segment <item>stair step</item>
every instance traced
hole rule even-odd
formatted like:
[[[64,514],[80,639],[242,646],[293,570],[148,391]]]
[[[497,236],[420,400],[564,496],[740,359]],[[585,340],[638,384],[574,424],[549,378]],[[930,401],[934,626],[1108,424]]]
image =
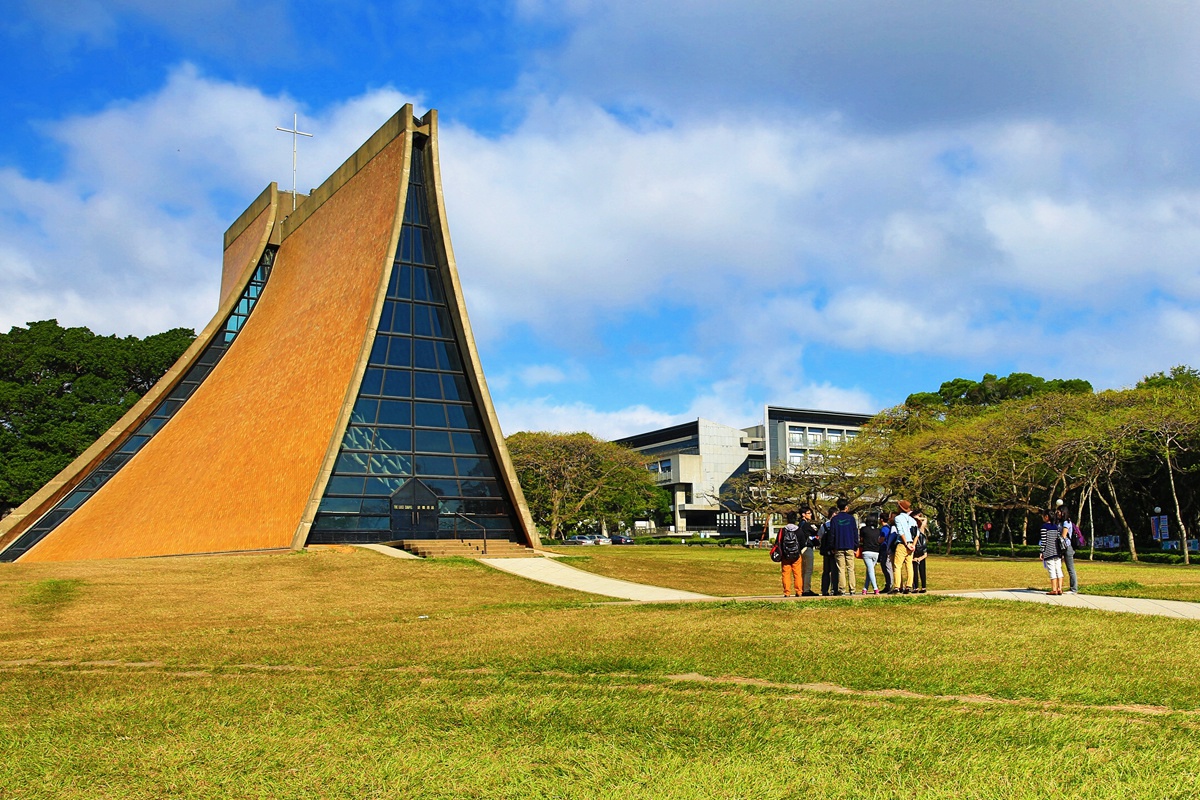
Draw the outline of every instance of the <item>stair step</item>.
[[[469,558],[480,558],[531,557],[537,555],[536,551],[519,543],[508,540],[487,541],[487,553],[483,553],[483,540],[404,540],[393,543],[393,545],[424,558],[464,557]]]

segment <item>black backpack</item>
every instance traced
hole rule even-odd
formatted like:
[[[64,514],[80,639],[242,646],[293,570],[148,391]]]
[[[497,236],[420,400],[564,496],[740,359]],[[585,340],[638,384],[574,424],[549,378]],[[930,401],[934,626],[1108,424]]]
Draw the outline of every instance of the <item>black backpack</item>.
[[[780,548],[782,560],[789,563],[799,559],[801,552],[801,542],[798,528],[787,526],[782,529],[780,536]]]

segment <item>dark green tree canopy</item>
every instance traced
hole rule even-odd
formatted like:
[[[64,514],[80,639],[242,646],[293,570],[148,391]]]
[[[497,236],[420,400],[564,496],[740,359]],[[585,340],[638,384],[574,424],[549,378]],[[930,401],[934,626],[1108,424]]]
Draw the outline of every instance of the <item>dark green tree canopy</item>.
[[[1166,373],[1161,371],[1145,377],[1135,386],[1140,389],[1169,388],[1188,389],[1195,390],[1200,389],[1200,371],[1185,365],[1176,365]]]
[[[180,328],[140,339],[135,337],[98,336],[85,327],[63,328],[54,320],[44,320],[0,334],[0,512],[20,504],[80,454],[123,415],[170,368],[196,337],[192,330]]]
[[[986,373],[979,382],[963,377],[944,382],[936,393],[926,392],[911,394],[906,401],[907,406],[941,406],[950,407],[971,406],[975,407],[992,406],[1010,400],[1026,399],[1040,394],[1051,393],[1088,394],[1093,393],[1093,388],[1088,381],[1080,379],[1046,379],[1026,373],[1016,372],[1000,379],[995,374]]]
[[[631,519],[638,515],[660,510],[667,502],[665,492],[656,486],[641,454],[617,444],[600,440],[587,433],[518,432],[505,439],[534,521],[546,529],[551,539],[563,536],[566,530],[588,520]]]

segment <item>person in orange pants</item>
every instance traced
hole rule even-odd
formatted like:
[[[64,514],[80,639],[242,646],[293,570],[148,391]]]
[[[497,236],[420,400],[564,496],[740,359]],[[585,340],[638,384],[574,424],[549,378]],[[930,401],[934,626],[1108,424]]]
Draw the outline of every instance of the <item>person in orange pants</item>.
[[[803,586],[801,557],[803,545],[801,538],[801,533],[796,512],[792,511],[787,513],[787,523],[779,532],[777,536],[776,545],[780,553],[781,575],[784,597],[801,595]]]

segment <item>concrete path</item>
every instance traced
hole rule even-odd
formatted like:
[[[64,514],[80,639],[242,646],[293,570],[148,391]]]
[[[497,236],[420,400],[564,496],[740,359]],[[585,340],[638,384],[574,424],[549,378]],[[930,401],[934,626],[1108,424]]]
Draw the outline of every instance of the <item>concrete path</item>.
[[[1045,591],[1026,589],[1008,589],[970,592],[940,592],[945,595],[969,598],[1035,602],[1058,606],[1162,616],[1186,619],[1200,620],[1200,603],[1178,601],[1079,594],[1048,595]]]
[[[609,597],[648,602],[706,600],[718,599],[707,595],[641,584],[605,577],[567,566],[549,558],[535,557],[531,558],[482,558],[477,560],[494,568],[536,581]]]
[[[357,544],[353,546],[374,551],[393,558],[406,559],[419,559],[420,557],[396,547],[379,544]]]

